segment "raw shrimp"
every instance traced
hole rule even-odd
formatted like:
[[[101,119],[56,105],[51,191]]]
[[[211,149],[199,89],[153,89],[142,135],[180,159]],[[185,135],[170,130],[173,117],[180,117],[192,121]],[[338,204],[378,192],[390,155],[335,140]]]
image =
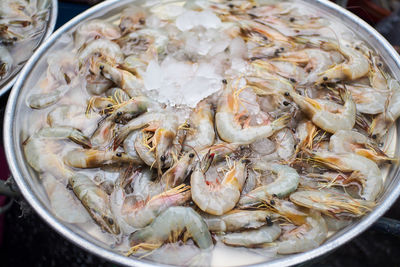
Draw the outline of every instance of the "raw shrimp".
[[[325,151],[319,151],[317,152],[311,152],[311,158],[317,162],[321,163],[332,169],[341,171],[346,172],[356,172],[363,187],[362,193],[360,194],[362,198],[368,201],[374,201],[383,188],[383,182],[381,170],[379,168],[376,163],[369,159],[359,155],[352,153],[336,153]]]
[[[110,151],[90,150],[85,150],[77,149],[68,152],[64,157],[64,162],[69,166],[77,168],[94,168],[101,167],[106,165],[119,164],[133,163],[140,164],[142,160],[135,158],[131,157],[125,153],[119,152]]]
[[[189,175],[192,171],[192,167],[191,169],[193,159],[194,159],[195,155],[196,154],[192,153],[187,152],[189,153],[184,154],[177,162],[162,175],[160,181],[165,188],[167,189],[175,187],[183,183],[183,182]]]
[[[331,136],[329,144],[329,150],[333,152],[339,153],[352,152],[357,154],[368,158],[378,163],[384,162],[388,160],[394,160],[386,155],[373,141],[366,136],[360,133],[354,131],[350,131],[340,130]]]
[[[238,208],[244,209],[251,208],[255,208],[253,207],[265,209],[272,211],[277,214],[278,214],[283,218],[287,220],[296,225],[300,225],[305,223],[305,218],[306,220],[307,215],[291,202],[281,199],[280,199],[275,196],[266,196],[262,199],[256,198],[250,198],[245,195],[240,198],[238,204]]]
[[[123,54],[119,46],[115,43],[109,40],[105,39],[97,39],[87,44],[83,49],[79,51],[78,58],[79,62],[81,66],[89,61],[95,57],[100,58],[103,60],[112,64],[119,64],[123,62],[124,58]],[[101,63],[95,63],[95,65]]]
[[[207,225],[199,214],[196,213],[192,208],[184,207],[171,207],[162,213],[154,220],[152,224],[142,229],[137,231],[130,236],[130,243],[132,247],[129,254],[136,251],[137,249],[146,245],[153,245],[157,247],[161,246],[164,242],[169,241],[176,242],[178,237],[184,232],[184,241],[190,238],[202,249],[205,250],[212,248],[213,244]]]
[[[278,254],[289,254],[302,252],[318,247],[327,237],[328,231],[327,226],[324,220],[321,215],[317,212],[311,212],[310,216],[306,218],[306,223],[292,230],[285,233],[280,237],[281,241],[277,243],[278,248],[277,250]]]
[[[381,113],[385,111],[385,104],[389,95],[385,92],[378,91],[377,89],[363,85],[346,85],[346,89],[350,92],[354,101],[356,105],[357,111],[366,114],[372,114],[372,115]]]
[[[28,105],[32,108],[37,109],[42,109],[54,104],[60,100],[71,88],[75,88],[79,85],[79,81],[75,78],[78,73],[78,64],[77,60],[73,57],[71,57],[64,52],[60,52],[55,54],[48,58],[47,62],[48,62],[47,74],[46,78],[42,81],[40,85],[44,85],[45,92],[31,94],[27,100]]]
[[[235,117],[239,107],[238,99],[231,83],[224,90],[219,102],[215,120],[216,122],[216,127],[220,138],[227,142],[245,144],[249,144],[261,138],[268,137],[272,135],[275,132],[285,127],[288,122],[289,122],[290,116],[283,116],[275,121],[255,126],[246,127],[242,128],[242,127]]]
[[[63,127],[47,127],[43,128],[29,138],[24,144],[24,151],[26,159],[33,169],[34,168],[38,173],[48,171],[56,177],[62,176],[63,178],[71,176],[72,172],[66,168],[63,163],[56,154],[56,151],[59,150],[55,141],[69,139],[72,141],[85,147],[90,147],[91,145],[89,139],[80,132],[80,131],[70,127]]]
[[[69,185],[72,189],[75,194],[82,203],[85,208],[97,224],[99,224],[101,228],[110,233],[117,235],[121,232],[112,213],[111,212],[108,195],[99,187],[94,184],[90,178],[83,174],[77,173],[77,174],[69,178]]]
[[[269,196],[275,195],[280,198],[286,197],[291,193],[297,189],[299,182],[299,175],[296,170],[288,166],[275,163],[269,163],[258,161],[251,167],[256,170],[269,171],[278,175],[274,182],[257,188],[251,191],[247,194],[241,198],[241,202],[246,201],[246,198],[253,199],[265,199]]]
[[[261,246],[274,241],[280,237],[281,231],[279,224],[275,223],[271,226],[263,226],[258,229],[250,230],[246,230],[241,232],[235,233],[231,233],[221,236],[221,241],[228,245],[234,246],[253,247]]]
[[[103,20],[97,19],[93,19],[81,25],[75,32],[74,39],[75,43],[75,47],[79,48],[83,46],[84,44],[97,39],[103,38],[111,40],[117,39],[122,36],[118,27],[110,23]]]
[[[340,59],[332,53],[318,49],[305,49],[300,51],[280,53],[279,56],[271,60],[274,60],[293,63],[299,64],[303,64],[305,70],[308,74],[307,78],[299,81],[301,85],[315,83],[319,78],[320,73],[327,70],[329,68],[334,64],[340,63]]]
[[[246,166],[247,162],[246,160],[242,160],[235,162],[230,170],[225,175],[222,181],[216,184],[207,184],[205,175],[213,159],[213,154],[204,157],[201,163],[199,163],[191,176],[192,198],[193,200],[200,209],[210,214],[217,215],[221,215],[233,209],[240,198],[240,194],[246,178]]]
[[[130,97],[134,97],[143,96],[142,88],[144,87],[142,80],[137,78],[137,77],[128,71],[123,70],[106,63],[101,63],[99,66],[101,72],[106,78],[111,80],[127,93]]]
[[[345,194],[332,191],[324,190],[306,190],[304,191],[297,191],[290,195],[290,200],[298,205],[302,206],[319,211],[327,215],[337,218],[337,216],[358,217],[362,216],[368,212],[375,206],[375,202],[366,201],[358,199],[355,199]]]
[[[212,232],[230,232],[239,231],[245,229],[253,229],[258,228],[266,224],[271,224],[273,219],[278,219],[279,215],[270,211],[262,210],[232,210],[220,216],[211,215],[204,213],[202,216],[208,225],[208,229]]]
[[[190,192],[189,187],[184,185],[180,185],[180,186],[158,194],[150,198],[143,201],[134,201],[131,199],[125,199],[120,212],[122,218],[127,224],[136,229],[142,228],[146,226],[152,222],[161,212],[167,209],[172,206],[179,206],[183,205],[190,200]]]
[[[341,91],[342,97],[345,102],[343,106],[337,105],[332,105],[332,102],[320,100],[316,100],[311,98],[302,96],[294,92],[290,93],[290,94],[294,101],[300,108],[304,112],[308,115],[314,124],[315,124],[327,132],[334,133],[339,130],[351,130],[355,124],[356,118],[356,106],[349,92],[345,91]]]
[[[94,132],[98,120],[100,119],[100,115],[95,114],[91,114],[91,116],[86,116],[84,107],[76,105],[59,105],[47,114],[47,120],[48,124],[52,127],[61,126],[66,126],[78,129],[85,132],[85,133],[90,134]]]
[[[148,112],[132,120],[127,124],[119,129],[118,133],[114,140],[114,148],[117,148],[126,138],[131,132],[151,125],[157,124],[164,119],[165,119],[166,115],[165,113],[155,112]]]
[[[368,74],[370,69],[370,65],[367,57],[361,52],[352,47],[348,44],[342,43],[339,44],[335,42],[327,42],[322,45],[329,49],[333,49],[338,51],[348,60],[331,68],[321,73],[317,83],[323,83],[327,81],[348,79],[351,80],[355,80],[360,78]]]
[[[213,119],[213,115],[211,109],[211,105],[204,101],[203,101],[198,104],[196,108],[191,115],[189,122],[189,128],[182,148],[186,151],[193,149],[202,149],[211,146],[214,142],[215,136]]]
[[[388,101],[385,112],[380,114],[376,117],[375,117],[369,130],[370,135],[375,138],[379,140],[386,134],[388,130],[400,116],[400,104],[399,106],[400,98],[400,85],[398,81],[391,78],[387,80],[387,86],[390,91]]]

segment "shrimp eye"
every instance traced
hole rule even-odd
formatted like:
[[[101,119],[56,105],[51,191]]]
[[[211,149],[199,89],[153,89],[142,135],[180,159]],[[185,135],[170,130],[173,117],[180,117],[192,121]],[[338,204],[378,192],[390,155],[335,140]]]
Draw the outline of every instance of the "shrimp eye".
[[[242,162],[243,164],[247,164],[251,162],[250,161],[249,159],[243,159]]]
[[[123,33],[126,29],[126,27],[124,25],[122,28],[121,26],[121,30]]]
[[[227,84],[227,80],[225,79],[223,79],[222,82],[223,84]]]
[[[162,155],[160,158],[161,161],[165,161],[166,159],[165,155]]]
[[[145,19],[144,18],[140,18],[139,21],[139,22],[141,25],[145,24]]]
[[[230,8],[234,8],[234,5],[233,4],[229,4],[228,7]]]
[[[105,69],[104,68],[104,65],[100,65],[99,68],[101,70]]]
[[[283,105],[286,106],[288,106],[290,103],[286,101],[283,101]]]
[[[113,219],[108,217],[106,218],[109,225],[113,225],[114,223]]]
[[[272,226],[273,224],[272,220],[270,216],[267,216],[266,219],[267,226]]]
[[[273,200],[271,200],[270,203],[271,205],[275,205],[275,201]]]
[[[284,95],[288,97],[289,95],[290,97],[290,93],[289,92],[285,92]]]
[[[373,140],[374,139],[377,139],[377,135],[375,134],[371,136]]]
[[[292,83],[296,83],[297,82],[296,79],[292,78],[290,78],[290,80]]]
[[[328,79],[328,77],[324,76],[323,79],[325,81],[329,80]]]
[[[290,19],[290,23],[291,21],[293,23],[295,20],[294,16],[293,18],[292,16]]]
[[[107,107],[112,107],[113,105],[112,104],[108,104]]]
[[[377,65],[378,67],[382,67],[382,63],[378,63]]]
[[[277,197],[277,195],[276,194],[272,194],[272,197]]]
[[[120,110],[118,113],[117,111],[117,116],[121,116],[122,114],[122,112]]]
[[[192,153],[190,153],[189,156],[191,158],[193,158],[195,155]]]
[[[121,157],[123,155],[119,152],[117,153],[116,154],[117,157]]]

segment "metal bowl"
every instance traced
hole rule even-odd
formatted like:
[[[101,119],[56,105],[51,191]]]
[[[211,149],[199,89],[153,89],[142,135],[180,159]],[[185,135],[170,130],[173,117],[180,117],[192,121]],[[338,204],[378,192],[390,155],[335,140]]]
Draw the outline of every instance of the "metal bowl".
[[[22,143],[26,137],[21,131],[21,127],[24,118],[23,114],[29,110],[25,102],[30,83],[38,77],[40,66],[45,66],[46,62],[44,56],[53,49],[57,49],[56,41],[62,39],[63,34],[73,31],[80,22],[97,17],[116,14],[122,10],[128,3],[132,3],[132,0],[109,0],[91,8],[70,21],[54,33],[35,53],[24,67],[11,93],[5,114],[4,139],[6,154],[12,173],[21,191],[26,199],[41,217],[59,233],[79,246],[99,256],[116,263],[131,266],[154,266],[154,263],[144,259],[128,258],[117,253],[101,242],[73,225],[62,222],[53,215],[49,207],[46,196],[41,186],[37,175],[29,166],[24,157]],[[331,236],[318,248],[302,253],[290,255],[267,262],[258,263],[252,266],[285,266],[297,264],[308,261],[331,251],[347,242],[364,231],[388,210],[400,194],[400,168],[394,164],[390,169],[385,182],[384,191],[378,200],[378,205],[371,213]],[[339,21],[355,32],[359,38],[367,42],[383,59],[395,78],[400,79],[400,57],[393,48],[381,35],[365,22],[350,12],[327,0],[301,0],[304,4],[318,9],[330,19]],[[395,149],[397,156],[399,149]],[[396,135],[393,140],[398,140]]]
[[[46,30],[41,38],[38,43],[37,46],[38,47],[53,33],[56,23],[58,12],[58,1],[56,0],[52,0],[51,3],[49,19],[46,26]],[[4,81],[0,85],[0,97],[4,94],[13,86],[17,79],[19,73],[20,73],[23,66],[18,66],[19,70],[13,74]]]

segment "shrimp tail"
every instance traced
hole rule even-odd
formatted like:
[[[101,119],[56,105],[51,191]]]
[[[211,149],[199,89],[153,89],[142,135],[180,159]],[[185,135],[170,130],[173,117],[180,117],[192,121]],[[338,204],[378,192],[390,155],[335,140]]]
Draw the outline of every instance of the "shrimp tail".
[[[69,137],[70,140],[80,145],[85,148],[91,148],[92,146],[90,139],[84,135],[80,132],[77,133],[79,134],[74,134]]]

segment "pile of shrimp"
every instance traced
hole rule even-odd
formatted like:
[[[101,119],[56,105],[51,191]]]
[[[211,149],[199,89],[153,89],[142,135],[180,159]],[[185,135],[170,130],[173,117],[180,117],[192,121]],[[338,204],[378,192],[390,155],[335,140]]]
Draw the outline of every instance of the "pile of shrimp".
[[[46,25],[49,15],[49,8],[51,4],[51,0],[2,0],[0,3],[0,82],[8,77],[19,64],[27,59],[21,54],[18,55],[18,49],[14,48],[19,44],[24,45],[24,51],[33,51],[35,44],[27,46],[27,41],[41,39],[46,29]]]
[[[383,169],[396,159],[386,151],[387,133],[400,115],[400,85],[388,73],[383,63],[373,50],[353,36],[351,42],[337,37],[327,19],[299,8],[291,2],[273,1],[261,5],[258,1],[198,1],[178,2],[135,5],[124,9],[118,18],[86,21],[76,28],[66,49],[48,56],[48,68],[25,101],[33,111],[27,131],[31,133],[23,144],[27,161],[40,175],[55,215],[66,222],[80,224],[92,221],[107,235],[113,238],[113,247],[125,255],[151,257],[158,254],[157,261],[188,265],[188,257],[179,257],[173,261],[159,252],[175,243],[174,254],[190,246],[200,250],[196,257],[210,253],[218,246],[273,250],[278,255],[304,252],[320,246],[331,233],[349,225],[372,210],[382,192],[384,180]],[[203,85],[210,85],[218,76],[218,87],[191,107],[197,92],[193,80],[203,79]],[[188,74],[184,70],[184,64],[196,67],[213,63],[215,75],[197,75],[203,70]],[[171,85],[182,91],[188,102],[160,97]],[[161,87],[148,85],[153,81],[161,82]]]

